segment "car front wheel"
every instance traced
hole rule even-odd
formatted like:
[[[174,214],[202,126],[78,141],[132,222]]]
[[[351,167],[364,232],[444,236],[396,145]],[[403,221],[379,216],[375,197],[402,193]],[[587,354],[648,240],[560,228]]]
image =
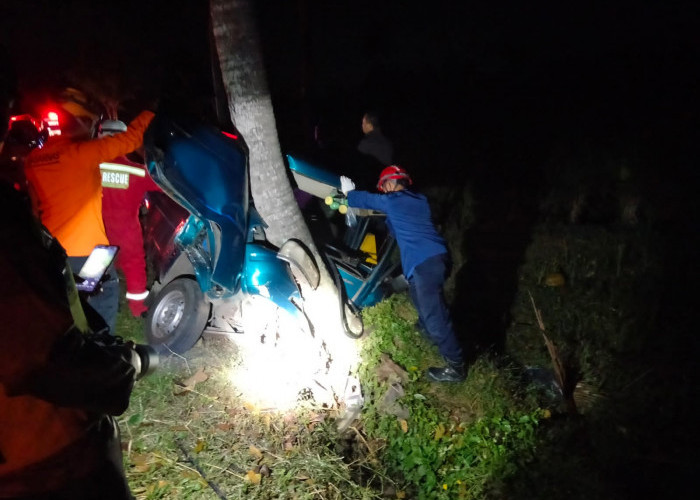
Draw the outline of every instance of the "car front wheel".
[[[179,278],[168,284],[159,292],[149,310],[146,323],[146,337],[150,345],[165,354],[171,352],[179,354],[183,354],[195,345],[202,333],[208,320],[210,305],[206,300],[198,284],[194,279],[186,278]]]

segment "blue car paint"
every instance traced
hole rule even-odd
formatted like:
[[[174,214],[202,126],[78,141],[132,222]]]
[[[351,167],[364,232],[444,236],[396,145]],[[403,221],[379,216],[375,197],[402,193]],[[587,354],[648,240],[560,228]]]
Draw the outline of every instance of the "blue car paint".
[[[176,123],[166,115],[158,114],[147,131],[148,141],[153,150],[161,152],[148,162],[148,169],[151,176],[170,197],[190,213],[174,240],[178,249],[186,254],[201,290],[211,298],[225,298],[240,292],[268,297],[278,306],[294,315],[303,314],[297,306],[301,303],[301,294],[288,266],[267,243],[254,237],[256,228],[264,228],[264,224],[249,200],[247,147],[242,139],[224,136],[218,129],[199,123]],[[384,292],[380,287],[386,266],[381,262],[373,268],[361,263],[358,269],[345,270],[337,264],[348,297],[359,308],[370,306],[384,298]],[[340,189],[339,176],[299,158],[286,156],[291,169],[318,182]],[[221,240],[216,242],[212,224],[216,224],[220,228]]]
[[[340,175],[334,174],[303,159],[290,155],[286,155],[287,161],[290,169],[295,172],[325,184],[327,184],[340,191]]]
[[[203,291],[209,290],[212,286],[211,278],[214,265],[211,258],[210,250],[214,238],[210,228],[205,226],[205,222],[193,215],[190,215],[182,229],[175,237],[175,242],[178,247],[184,249],[193,265],[195,276],[200,286]],[[196,241],[201,233],[206,230],[207,237],[201,244],[201,251],[196,251],[197,246]]]
[[[250,295],[258,295],[269,298],[278,306],[294,316],[301,312],[293,303],[300,303],[301,297],[297,286],[290,272],[288,265],[278,258],[276,251],[259,244],[247,244],[246,249],[245,271],[243,283],[244,291]]]
[[[386,293],[381,286],[384,280],[395,273],[398,268],[396,262],[392,261],[390,254],[396,250],[396,244],[392,237],[383,257],[374,267],[361,262],[354,266],[348,266],[340,262],[335,262],[348,298],[356,307],[360,309],[374,305],[386,297]],[[322,168],[304,159],[291,155],[286,155],[288,166],[292,172],[326,185],[331,189],[340,190],[340,176]],[[361,217],[355,226],[348,228],[344,240],[345,245],[351,250],[358,251],[368,230],[369,217]]]
[[[185,128],[164,117],[157,116],[148,132],[153,142],[164,154],[160,161],[152,160],[148,163],[149,173],[163,190],[206,226],[208,247],[214,248],[212,229],[204,221],[210,221],[218,225],[221,231],[221,248],[227,250],[219,252],[216,258],[193,263],[198,281],[205,292],[216,285],[233,294],[238,291],[245,258],[245,243],[247,231],[247,214],[249,203],[247,151],[234,140],[225,136],[215,128],[200,124]],[[188,224],[200,225],[194,221]]]
[[[148,161],[149,173],[167,194],[191,214],[174,238],[177,248],[186,254],[201,290],[212,299],[227,298],[241,291],[246,294],[263,296],[272,300],[276,305],[294,315],[303,314],[297,306],[301,301],[300,292],[287,264],[277,257],[277,252],[266,244],[255,239],[256,229],[264,227],[264,223],[249,201],[247,149],[242,139],[228,137],[212,127],[196,124],[190,126],[177,124],[167,117],[157,115],[148,131],[148,140],[164,153],[159,159]],[[218,249],[211,223],[217,224],[222,232]]]

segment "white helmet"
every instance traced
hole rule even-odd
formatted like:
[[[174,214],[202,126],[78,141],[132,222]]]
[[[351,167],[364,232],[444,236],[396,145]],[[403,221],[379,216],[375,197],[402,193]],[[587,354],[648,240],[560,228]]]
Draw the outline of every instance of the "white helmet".
[[[98,130],[98,137],[101,138],[106,136],[110,136],[127,131],[127,125],[123,122],[119,120],[104,120],[99,123]]]

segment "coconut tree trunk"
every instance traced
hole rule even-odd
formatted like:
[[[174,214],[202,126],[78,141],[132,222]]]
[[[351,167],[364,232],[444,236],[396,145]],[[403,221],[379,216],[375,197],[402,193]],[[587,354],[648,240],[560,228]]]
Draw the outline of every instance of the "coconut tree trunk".
[[[319,255],[291,189],[281,151],[271,99],[268,87],[254,11],[251,0],[210,0],[210,13],[215,44],[232,120],[247,142],[250,153],[250,173],[251,191],[256,208],[268,226],[266,233],[269,241],[278,247],[292,237],[301,241],[313,252],[321,274],[321,281],[317,291],[303,290],[305,310],[313,326],[314,338],[327,357],[330,371],[337,371],[344,384],[349,368],[348,354],[356,350],[347,345],[348,339],[343,335],[337,289]],[[338,393],[337,381],[332,381],[333,391]],[[336,352],[331,352],[330,345],[336,345]],[[336,310],[338,314],[328,314]]]
[[[313,248],[313,241],[296,202],[288,180],[279,143],[274,114],[266,77],[252,4],[249,0],[211,0],[210,5],[212,24],[222,77],[227,94],[232,120],[242,134],[250,150],[250,178],[252,194],[257,210],[268,225],[266,233],[271,243],[278,246],[290,238],[296,238]]]

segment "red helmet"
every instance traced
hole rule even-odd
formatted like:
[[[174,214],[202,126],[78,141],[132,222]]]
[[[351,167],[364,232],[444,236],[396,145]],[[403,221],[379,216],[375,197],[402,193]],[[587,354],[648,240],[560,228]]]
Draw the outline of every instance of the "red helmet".
[[[412,180],[406,171],[402,168],[396,165],[392,165],[383,169],[380,175],[377,187],[378,190],[383,191],[382,185],[383,185],[385,181],[392,179],[406,179],[409,185],[412,184]]]

